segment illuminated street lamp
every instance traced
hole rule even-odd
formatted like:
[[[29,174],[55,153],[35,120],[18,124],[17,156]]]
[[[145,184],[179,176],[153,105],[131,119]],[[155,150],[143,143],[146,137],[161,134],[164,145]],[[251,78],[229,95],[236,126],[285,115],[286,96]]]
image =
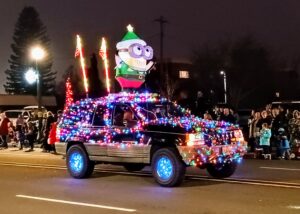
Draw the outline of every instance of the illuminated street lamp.
[[[227,86],[226,75],[225,71],[221,70],[223,71],[220,71],[220,74],[223,75],[224,87],[224,103],[227,104]]]
[[[25,74],[25,78],[28,83],[31,84],[35,83],[36,82],[38,77],[37,76],[37,72],[32,68],[30,68]]]
[[[35,60],[35,71],[36,71],[35,75],[37,83],[37,91],[38,109],[38,113],[39,125],[38,129],[39,133],[39,138],[41,138],[41,131],[42,121],[41,102],[41,75],[39,70],[38,69],[38,61],[40,61],[44,58],[46,54],[43,48],[39,47],[40,46],[35,46],[30,49],[30,53],[31,59]],[[30,76],[33,77],[33,73],[31,72]]]
[[[37,61],[42,60],[45,56],[45,52],[41,47],[37,46],[35,48],[34,46],[31,50],[31,58]]]

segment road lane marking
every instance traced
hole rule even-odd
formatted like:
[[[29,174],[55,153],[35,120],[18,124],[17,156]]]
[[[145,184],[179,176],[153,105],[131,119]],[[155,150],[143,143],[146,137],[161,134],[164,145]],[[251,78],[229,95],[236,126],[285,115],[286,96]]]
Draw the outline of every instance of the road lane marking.
[[[290,209],[297,209],[298,210],[299,209],[300,211],[300,206],[293,206],[291,205],[287,207]]]
[[[33,164],[22,163],[6,162],[0,162],[0,165],[5,166],[11,166],[20,167],[35,168],[52,169],[58,169],[63,170],[67,169],[66,167],[57,165],[49,165]]]
[[[48,154],[40,154],[28,155],[27,151],[26,153],[25,151],[24,154],[20,153],[14,153],[8,152],[4,153],[0,152],[0,155],[5,155],[16,156],[20,156],[35,157],[39,157],[52,156]]]
[[[259,167],[262,169],[279,170],[294,171],[300,171],[300,169],[296,168],[286,168],[272,167]]]
[[[126,208],[118,207],[109,206],[96,204],[86,203],[70,201],[55,199],[40,197],[24,195],[16,195],[16,197],[30,199],[44,201],[52,202],[57,203],[69,204],[74,205],[90,207],[106,209],[121,211],[128,212],[136,212],[136,210],[134,209],[130,209]]]
[[[251,185],[264,186],[274,187],[289,188],[300,189],[300,183],[285,182],[266,180],[243,179],[234,178],[218,179],[206,176],[190,175],[186,175],[186,177],[194,180],[198,180],[211,181],[225,183],[247,184]],[[68,169],[64,166],[55,165],[33,164],[24,163],[8,162],[0,162],[0,165],[9,166],[23,167],[34,168],[51,169],[64,170]],[[113,169],[101,169],[97,168],[96,167],[95,172],[102,173],[111,173],[121,175],[131,175],[144,176],[151,177],[151,173],[147,172],[135,172],[117,171]]]
[[[191,177],[190,179],[197,180],[214,181],[214,182],[229,183],[244,184],[260,186],[277,187],[285,188],[300,189],[300,183],[299,186],[293,185],[288,184],[290,183],[282,184],[277,184],[272,182],[268,183],[266,181],[260,182],[243,181],[241,180],[235,179],[237,180],[223,179],[208,178],[204,178],[192,176]]]

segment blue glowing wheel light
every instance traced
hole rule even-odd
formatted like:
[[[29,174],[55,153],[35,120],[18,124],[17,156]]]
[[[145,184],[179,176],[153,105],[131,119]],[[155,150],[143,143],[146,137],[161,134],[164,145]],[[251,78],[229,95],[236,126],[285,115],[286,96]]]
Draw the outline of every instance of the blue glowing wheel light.
[[[84,164],[84,159],[82,154],[78,152],[73,152],[75,153],[72,153],[69,159],[69,164],[71,171],[75,173],[79,173],[83,170]]]
[[[156,165],[156,172],[160,179],[165,180],[165,181],[168,180],[172,177],[174,171],[172,162],[171,161],[169,158],[170,157],[163,156],[159,158]]]

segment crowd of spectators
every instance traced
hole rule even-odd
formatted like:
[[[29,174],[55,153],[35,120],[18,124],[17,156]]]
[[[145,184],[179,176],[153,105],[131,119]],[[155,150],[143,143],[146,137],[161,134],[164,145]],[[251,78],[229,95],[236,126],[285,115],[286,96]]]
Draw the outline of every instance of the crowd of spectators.
[[[300,110],[295,110],[285,109],[279,106],[271,108],[271,105],[267,105],[264,110],[258,111],[252,110],[251,114],[248,119],[248,126],[242,128],[249,145],[249,152],[253,152],[257,153],[260,151],[263,157],[270,160],[273,152],[277,158],[285,159],[289,159],[291,149],[300,147]],[[209,120],[220,120],[232,123],[239,124],[240,120],[238,113],[227,107],[215,107],[212,111],[208,111],[203,114],[203,118]]]
[[[237,124],[239,120],[239,116],[233,109],[226,107],[220,107],[216,106],[211,110],[213,111],[207,111],[203,114],[203,118],[209,120],[215,120],[228,122],[232,123]]]
[[[295,110],[285,109],[281,107],[276,107],[272,108],[268,104],[265,109],[261,111],[252,111],[248,121],[249,129],[249,141],[250,151],[255,152],[259,148],[262,135],[263,124],[266,124],[267,128],[271,130],[270,142],[269,146],[275,148],[277,157],[288,158],[289,154],[289,149],[298,146],[298,143],[300,143],[300,114],[299,110]]]
[[[41,130],[39,134],[38,127],[38,121],[32,120],[26,121],[20,113],[14,125],[9,118],[8,119],[4,113],[0,113],[0,149],[8,149],[8,143],[11,143],[13,147],[18,147],[19,150],[23,150],[25,147],[29,147],[24,151],[29,152],[34,151],[34,143],[38,143],[42,145],[40,146],[43,152],[47,152],[56,153],[54,143],[49,143],[49,137],[52,127],[56,125],[60,118],[63,113],[59,110],[55,116],[50,110],[43,115],[41,126]]]

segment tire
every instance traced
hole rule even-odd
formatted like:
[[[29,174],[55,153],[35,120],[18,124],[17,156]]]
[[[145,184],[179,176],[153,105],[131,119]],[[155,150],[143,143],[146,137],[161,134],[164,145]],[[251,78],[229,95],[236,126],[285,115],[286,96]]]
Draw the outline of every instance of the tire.
[[[181,158],[177,150],[173,148],[161,148],[156,151],[153,156],[152,161],[152,173],[157,183],[164,187],[172,187],[180,185],[185,177],[186,167]]]
[[[88,156],[84,148],[80,145],[77,144],[70,147],[67,152],[66,159],[67,168],[70,175],[75,178],[80,179],[90,177],[93,172],[95,164],[93,161],[90,161]]]
[[[141,171],[145,166],[144,164],[136,163],[127,163],[129,164],[125,164],[124,167],[126,170],[130,172],[135,171]]]
[[[207,170],[209,174],[213,177],[218,178],[224,178],[229,177],[234,174],[235,171],[237,167],[237,163],[234,161],[230,162],[227,162],[223,164],[218,164],[214,165],[210,164],[207,166]]]

